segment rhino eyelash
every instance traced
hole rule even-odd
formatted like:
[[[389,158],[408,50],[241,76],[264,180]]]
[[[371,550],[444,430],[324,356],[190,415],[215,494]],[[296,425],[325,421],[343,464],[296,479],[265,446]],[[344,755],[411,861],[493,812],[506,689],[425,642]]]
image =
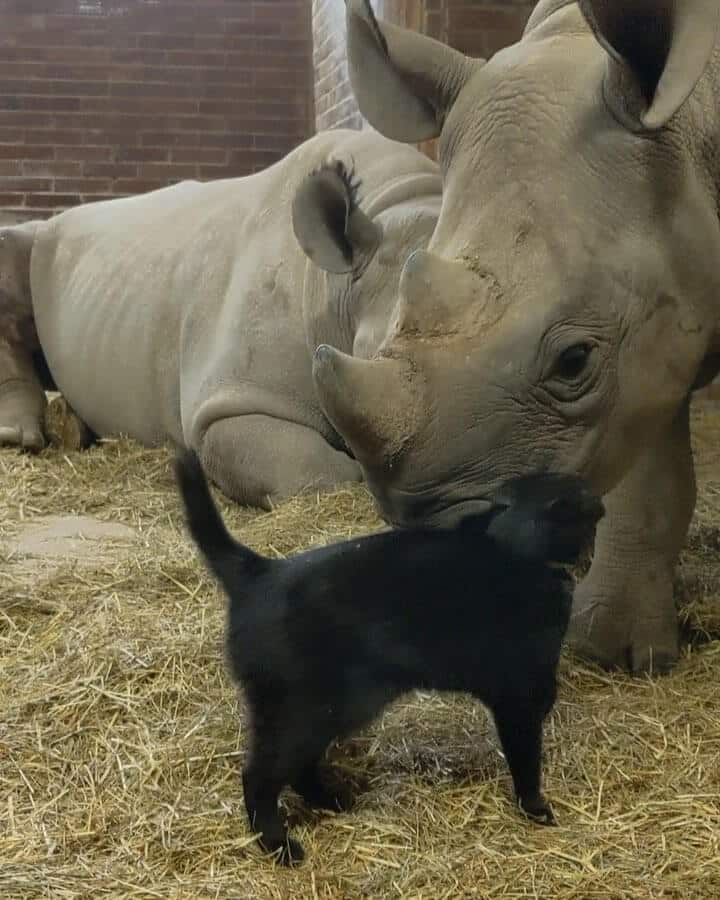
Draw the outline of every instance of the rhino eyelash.
[[[354,165],[350,168],[341,160],[336,160],[325,165],[324,169],[333,171],[341,180],[345,188],[348,200],[348,213],[351,214],[356,211],[359,206],[359,193],[362,182],[360,178],[356,175]]]

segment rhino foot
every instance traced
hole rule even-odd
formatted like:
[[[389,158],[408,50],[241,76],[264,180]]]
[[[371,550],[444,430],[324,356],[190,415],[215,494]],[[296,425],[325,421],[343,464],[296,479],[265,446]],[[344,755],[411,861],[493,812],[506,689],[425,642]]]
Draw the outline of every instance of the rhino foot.
[[[636,673],[658,674],[669,671],[679,659],[679,622],[673,594],[674,571],[692,515],[695,502],[695,484],[689,426],[689,404],[685,402],[666,432],[644,452],[622,481],[604,499],[606,515],[598,526],[592,563],[589,572],[576,589],[568,639],[575,652],[608,668],[621,668]]]
[[[648,602],[643,603],[637,595],[604,596],[593,590],[591,585],[583,581],[576,591],[567,642],[575,655],[593,662],[605,669],[624,669],[636,674],[665,674],[673,668],[679,658],[679,627],[671,591],[657,591],[653,594],[645,594]],[[666,602],[669,593],[670,604]]]
[[[32,452],[40,452],[46,445],[45,437],[39,425],[31,421],[23,423],[19,423],[12,425],[6,425],[0,424],[0,446],[15,446],[24,450]]]
[[[17,379],[6,382],[0,386],[0,446],[13,446],[32,452],[38,452],[47,446],[42,425],[44,409],[46,404],[45,395],[40,386],[32,381],[26,381]]]

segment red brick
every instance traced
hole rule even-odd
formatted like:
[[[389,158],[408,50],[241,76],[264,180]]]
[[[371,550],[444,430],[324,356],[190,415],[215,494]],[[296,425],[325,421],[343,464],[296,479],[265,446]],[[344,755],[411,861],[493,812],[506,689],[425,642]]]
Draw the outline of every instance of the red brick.
[[[198,87],[186,81],[179,83],[163,83],[122,81],[114,82],[109,85],[109,93],[112,98],[118,97],[127,98],[141,98],[142,102],[149,98],[193,99],[197,97]]]
[[[55,157],[59,160],[101,161],[106,160],[110,160],[112,156],[112,148],[99,146],[58,146],[55,151]]]
[[[82,174],[88,178],[101,177],[118,178],[134,178],[137,174],[137,165],[133,164],[121,164],[116,162],[108,163],[93,163],[91,162],[82,164]]]
[[[253,134],[247,131],[237,132],[206,132],[178,131],[174,133],[148,132],[141,135],[143,146],[164,146],[172,148],[180,148],[190,151],[192,147],[220,149],[227,148],[253,147]]]
[[[168,160],[168,149],[149,147],[127,147],[119,149],[116,153],[115,157],[118,162],[163,162]]]
[[[169,65],[176,66],[194,67],[199,66],[215,66],[222,67],[226,64],[224,51],[206,51],[202,52],[194,51],[181,51],[174,50],[166,52],[166,60]]]
[[[199,146],[201,139],[201,133],[193,131],[148,131],[143,132],[138,135],[140,145],[144,147],[190,147]]]
[[[496,29],[517,31],[519,35],[523,28],[528,16],[526,11],[522,8],[504,7],[500,5],[486,7],[465,5],[456,9],[451,8],[450,23],[451,30],[456,29],[459,33],[464,30],[485,31]]]
[[[74,97],[65,97],[22,95],[13,95],[11,96],[0,96],[0,110],[25,110],[29,111],[40,110],[48,111],[55,113],[80,109],[81,99]]]
[[[80,193],[84,192],[103,193],[111,193],[113,183],[111,179],[76,178],[72,179],[68,178],[57,178],[54,184],[54,190],[59,193]]]
[[[162,65],[169,61],[168,58],[169,54],[165,51],[158,50],[136,49],[112,49],[108,55],[108,60],[112,63],[116,63],[124,65]],[[83,56],[88,52],[84,49]]]
[[[271,87],[282,89],[285,94],[292,94],[292,92],[299,90],[304,97],[305,89],[302,81],[294,83],[292,75],[293,70],[292,67],[274,69],[268,68],[260,70],[254,70],[252,74],[252,84],[256,87],[266,88]]]
[[[43,113],[23,111],[3,111],[0,116],[4,125],[17,125],[23,127],[28,127],[51,128],[57,127],[57,117],[49,113]]]
[[[52,177],[61,176],[65,176],[69,177],[81,174],[81,162],[59,162],[52,160],[47,161],[29,160],[22,162],[22,174]]]
[[[30,146],[23,144],[0,144],[0,158],[25,160],[30,159],[53,159],[55,155],[55,150],[53,147],[41,146]]]
[[[143,179],[123,179],[116,180],[113,186],[113,193],[134,194],[144,193],[161,188],[166,185],[167,181],[156,179],[157,180]]]
[[[196,166],[193,165],[169,163],[150,163],[138,166],[138,177],[151,180],[165,180],[174,182],[178,180],[196,177]]]
[[[216,148],[197,148],[193,149],[172,150],[170,158],[172,163],[191,163],[222,164],[226,163],[228,154],[227,150]]]
[[[230,153],[229,164],[237,166],[239,165],[248,164],[252,166],[257,165],[269,165],[278,160],[283,154],[270,151],[260,150],[240,150]]]
[[[24,143],[25,139],[25,131],[19,128],[5,127],[2,125],[2,121],[0,118],[0,143],[8,143],[13,144]]]
[[[174,114],[191,114],[198,111],[198,101],[189,99],[149,98],[143,97],[134,98],[116,97],[101,97],[79,98],[79,108],[88,112],[104,112],[114,115],[121,113],[138,113],[167,115]]]
[[[241,93],[248,94],[251,92],[247,90],[251,82],[251,72],[239,73],[229,70],[223,70],[223,74],[231,74],[233,78],[232,83],[210,83],[198,86],[196,90],[197,94],[200,99],[229,99],[237,101],[241,100],[248,104],[253,102],[253,97],[243,97]]]
[[[27,94],[38,95],[89,96],[108,94],[108,84],[104,81],[98,82],[84,81],[79,74],[74,80],[51,80],[27,78],[21,81],[17,80],[3,79],[0,83],[0,93],[4,95]]]
[[[258,22],[265,22],[273,24],[280,22],[301,25],[304,13],[304,9],[298,4],[293,2],[282,2],[282,0],[267,0],[267,2],[260,2],[260,0],[255,0],[252,4],[252,19]]]
[[[174,35],[166,34],[148,34],[139,36],[137,43],[138,49],[165,50],[195,50],[197,47],[197,42],[194,36],[179,37]],[[222,44],[220,44],[220,49],[222,48]]]
[[[199,101],[199,112],[203,115],[236,116],[245,114],[252,115],[253,108],[253,104],[242,99],[238,99],[232,96],[228,96],[225,100],[203,100]]]
[[[0,179],[0,190],[18,192],[49,191],[53,189],[53,178],[23,177],[5,177]]]
[[[47,145],[51,146],[68,145],[72,145],[80,143],[83,135],[82,131],[78,130],[36,129],[29,129],[24,132],[24,141],[29,145]]]
[[[197,116],[169,117],[165,118],[164,127],[169,131],[188,131],[221,132],[227,130],[230,126],[227,117],[217,115],[213,116],[207,115],[195,115]],[[157,117],[153,123],[151,120],[151,126],[158,127]]]
[[[127,196],[125,195],[118,195],[114,193],[109,194],[84,194],[80,196],[80,202],[84,204],[87,203],[102,202],[119,199],[119,196]]]
[[[85,112],[66,114],[62,119],[64,125],[69,128],[78,129],[89,131],[100,130],[112,128],[125,130],[130,133],[150,127],[156,128],[165,126],[166,122],[165,117],[150,114],[140,115],[131,115],[106,113],[106,114]]]
[[[30,194],[26,196],[26,206],[31,207],[51,208],[56,207],[68,207],[76,205],[80,202],[79,196],[75,194],[59,194],[37,193],[35,194]]]
[[[287,137],[278,135],[256,134],[253,139],[253,146],[255,150],[272,151],[283,155],[285,151],[287,143]]]
[[[103,129],[94,129],[86,130],[83,134],[83,145],[108,146],[112,148],[135,146],[139,145],[139,135],[131,131],[116,129],[110,127]]]
[[[251,173],[253,164],[251,159],[244,159],[244,160],[231,164],[230,163],[222,167],[202,165],[198,166],[198,179],[204,181],[228,178],[242,177]]]

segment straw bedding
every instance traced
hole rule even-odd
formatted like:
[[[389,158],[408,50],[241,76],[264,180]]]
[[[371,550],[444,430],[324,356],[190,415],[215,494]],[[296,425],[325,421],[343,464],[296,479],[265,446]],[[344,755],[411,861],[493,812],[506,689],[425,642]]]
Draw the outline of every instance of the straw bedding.
[[[51,449],[36,458],[0,451],[0,892],[2,898],[348,898],[575,898],[720,898],[720,413],[699,409],[694,415],[701,498],[677,586],[689,643],[674,674],[658,680],[612,675],[564,659],[559,702],[546,731],[546,786],[561,824],[554,830],[527,824],[512,808],[509,777],[482,709],[463,697],[411,695],[366,732],[332,751],[332,756],[363,789],[352,814],[309,814],[291,794],[286,799],[310,858],[298,871],[275,868],[260,857],[246,828],[238,772],[246,744],[242,702],[226,674],[222,648],[223,601],[184,537],[166,451],[146,451],[129,442],[109,442],[82,453]],[[269,514],[243,510],[221,501],[230,525],[258,550],[277,555],[378,527],[368,495],[360,488],[296,499]],[[96,541],[76,537],[64,545],[58,518],[73,515],[126,525]],[[38,523],[47,529],[43,539],[30,540]]]

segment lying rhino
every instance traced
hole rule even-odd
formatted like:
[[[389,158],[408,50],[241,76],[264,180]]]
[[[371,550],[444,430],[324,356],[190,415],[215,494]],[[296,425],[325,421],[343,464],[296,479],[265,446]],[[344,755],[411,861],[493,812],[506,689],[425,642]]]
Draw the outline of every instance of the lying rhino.
[[[0,441],[35,448],[43,447],[42,416],[46,398],[33,356],[41,350],[57,387],[81,419],[99,436],[123,432],[148,445],[167,441],[197,450],[211,477],[229,497],[261,507],[311,486],[325,487],[361,478],[361,470],[319,407],[312,384],[312,353],[323,341],[357,356],[372,356],[385,335],[396,298],[401,265],[411,250],[427,245],[440,209],[441,183],[436,164],[412,148],[388,140],[376,133],[337,130],[315,136],[274,166],[250,177],[204,183],[187,182],[141,196],[77,207],[48,220],[0,230]]]
[[[368,0],[347,0],[348,52],[352,85],[362,113],[376,129],[395,140],[418,142],[438,137],[443,190],[441,215],[429,246],[412,254],[404,266],[392,330],[373,361],[359,360],[324,346],[315,353],[315,379],[324,410],[355,453],[386,516],[396,523],[448,521],[482,502],[506,478],[547,468],[585,475],[606,499],[607,517],[600,526],[592,569],[576,593],[573,639],[578,648],[603,663],[641,670],[669,668],[678,656],[678,629],[672,589],[673,571],[694,508],[695,488],[688,419],[689,394],[720,370],[720,197],[720,61],[718,0],[544,0],[534,9],[521,40],[486,61],[471,59],[426,37],[376,21]]]

